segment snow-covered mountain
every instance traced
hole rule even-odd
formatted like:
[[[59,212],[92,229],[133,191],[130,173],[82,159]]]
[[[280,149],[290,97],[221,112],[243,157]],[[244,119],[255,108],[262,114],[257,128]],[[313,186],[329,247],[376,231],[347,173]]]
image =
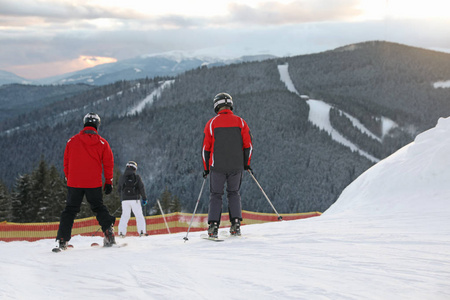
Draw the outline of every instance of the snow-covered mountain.
[[[78,71],[63,74],[46,78],[33,80],[20,77],[10,72],[0,70],[0,85],[13,83],[30,84],[72,84],[83,83],[93,85],[103,85],[112,83],[122,80],[133,80],[147,77],[152,78],[158,76],[162,77],[167,76],[175,76],[188,70],[194,69],[203,66],[219,66],[242,62],[259,61],[276,57],[272,55],[249,55],[232,57],[228,56],[213,56],[204,54],[201,52],[192,53],[179,51],[172,51],[164,53],[147,55],[143,55],[138,57],[100,65]]]
[[[18,76],[13,73],[1,70],[0,71],[0,86],[6,84],[17,83],[24,84],[28,84],[32,83],[32,80],[28,80],[19,76]]]
[[[190,232],[188,241],[184,242],[185,233],[151,236],[145,238],[129,237],[118,241],[129,243],[125,248],[96,249],[89,247],[92,242],[101,242],[100,238],[75,236],[71,241],[75,249],[56,254],[49,251],[56,243],[51,239],[34,242],[0,242],[1,255],[0,260],[0,295],[2,299],[95,299],[99,298],[122,299],[361,299],[450,299],[450,206],[448,201],[450,174],[450,118],[440,119],[436,127],[418,135],[415,141],[370,168],[346,188],[336,202],[322,216],[308,219],[242,226],[243,238],[227,238],[222,244],[200,239],[201,232]]]
[[[267,55],[244,56],[233,58],[222,58],[202,55],[198,57],[190,54],[178,51],[174,51],[166,53],[150,55],[144,55],[134,58],[101,65],[66,74],[39,80],[37,82],[41,84],[69,84],[84,83],[94,85],[103,85],[122,80],[132,80],[146,77],[151,78],[158,76],[162,77],[167,76],[174,76],[189,70],[204,66],[217,66],[230,64],[249,61],[255,61],[273,58],[275,56]]]

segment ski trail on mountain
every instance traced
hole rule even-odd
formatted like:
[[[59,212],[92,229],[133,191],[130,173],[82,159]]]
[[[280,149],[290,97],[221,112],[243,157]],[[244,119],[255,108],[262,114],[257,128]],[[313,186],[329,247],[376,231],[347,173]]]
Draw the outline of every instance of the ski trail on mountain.
[[[141,112],[144,108],[147,105],[153,103],[154,99],[160,97],[162,93],[163,90],[173,84],[174,80],[167,80],[169,81],[165,81],[157,88],[150,94],[145,98],[142,100],[131,109],[128,111],[126,115],[134,115]]]
[[[322,101],[310,99],[306,101],[310,108],[308,120],[316,126],[330,134],[331,138],[341,144],[347,147],[352,151],[355,151],[375,163],[379,161],[379,159],[362,150],[356,145],[347,139],[332,127],[330,120],[330,110],[332,106]],[[288,90],[300,96],[300,93],[296,89],[290,77],[288,70],[288,64],[283,65],[278,65],[279,75],[280,73],[280,79],[286,86]],[[362,125],[357,119],[341,111],[343,113],[350,118],[353,124],[363,132],[366,133],[370,132],[367,128]],[[369,136],[380,141],[380,139],[371,133]]]

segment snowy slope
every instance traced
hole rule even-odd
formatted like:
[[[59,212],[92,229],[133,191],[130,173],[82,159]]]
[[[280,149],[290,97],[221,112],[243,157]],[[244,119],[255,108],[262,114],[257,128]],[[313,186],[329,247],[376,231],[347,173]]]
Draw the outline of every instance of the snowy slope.
[[[139,113],[144,109],[146,105],[151,105],[153,102],[155,98],[157,98],[161,97],[161,94],[164,89],[168,87],[175,82],[173,81],[175,80],[169,80],[163,82],[160,87],[157,88],[151,93],[146,97],[139,102],[125,114],[128,115],[133,115]]]
[[[390,215],[402,217],[406,215],[420,216],[419,220],[413,222],[417,224],[424,220],[434,223],[434,218],[440,223],[439,217],[450,216],[450,206],[447,201],[450,194],[450,170],[449,166],[450,160],[450,118],[440,118],[436,127],[417,136],[414,142],[404,147],[386,159],[375,165],[356,179],[354,183],[345,189],[339,198],[339,202],[329,208],[325,214],[342,215],[356,214],[361,217],[377,217]],[[370,197],[372,201],[368,203],[364,203],[358,199]]]
[[[350,141],[332,127],[330,120],[330,111],[333,106],[323,101],[310,99],[306,101],[310,108],[309,119],[310,122],[328,133],[333,140],[347,147],[352,151],[356,151],[357,152],[371,161],[377,163],[379,159],[362,150],[356,145]],[[280,79],[285,85],[288,90],[298,95],[302,100],[302,96],[297,90],[290,77],[288,69],[288,65],[287,63],[283,65],[278,65],[278,70],[280,75]],[[359,121],[354,117],[347,113],[340,110],[339,111],[347,116],[355,127],[363,133],[376,140],[381,142],[381,138],[376,136]],[[393,127],[397,126],[393,121],[383,116],[382,121],[382,133],[384,137]]]
[[[329,133],[332,139],[354,151],[358,152],[360,155],[364,156],[373,162],[377,162],[380,160],[366,152],[362,150],[356,145],[347,139],[345,137],[332,127],[330,120],[330,111],[332,106],[322,101],[318,100],[309,99],[307,102],[310,108],[309,117],[309,121],[323,130]]]
[[[450,193],[450,119],[440,119],[437,127],[423,133],[412,143],[372,167],[346,188],[336,203],[320,217],[302,220],[243,226],[244,238],[230,238],[221,244],[202,240],[199,232],[190,232],[188,242],[182,241],[186,233],[125,239],[129,246],[117,249],[92,249],[89,244],[101,238],[76,236],[72,239],[75,249],[56,254],[49,251],[56,244],[52,239],[35,242],[0,242],[0,299],[235,299],[450,299],[450,204],[448,200]]]

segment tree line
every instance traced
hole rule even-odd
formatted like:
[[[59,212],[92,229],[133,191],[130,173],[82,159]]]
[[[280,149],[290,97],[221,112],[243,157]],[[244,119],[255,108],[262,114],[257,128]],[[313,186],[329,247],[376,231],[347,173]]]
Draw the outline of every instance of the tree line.
[[[0,181],[0,222],[7,221],[9,222],[20,223],[59,222],[60,215],[65,206],[65,202],[67,197],[67,188],[64,177],[59,172],[55,166],[49,164],[42,158],[32,173],[24,174],[17,177],[14,187],[10,190],[4,183]],[[113,192],[109,195],[104,195],[104,202],[111,214],[120,218],[121,208],[120,198],[117,190],[118,179],[121,174],[119,170],[115,169],[114,174]],[[179,198],[171,193],[166,186],[160,197],[160,203],[164,213],[168,213],[177,212],[181,210]],[[77,217],[78,219],[94,216],[85,198]],[[156,201],[153,201],[153,206],[148,205],[144,207],[144,211],[145,215],[160,215],[161,211]]]

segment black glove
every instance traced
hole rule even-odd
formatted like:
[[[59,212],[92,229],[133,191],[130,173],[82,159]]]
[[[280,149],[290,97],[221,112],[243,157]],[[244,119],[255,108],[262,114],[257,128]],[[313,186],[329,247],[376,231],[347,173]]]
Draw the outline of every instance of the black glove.
[[[206,179],[209,173],[209,170],[205,170],[203,173],[203,178],[205,178]]]
[[[147,205],[148,202],[147,199],[142,199],[141,202],[143,206]]]
[[[250,172],[252,174],[253,174],[253,170],[252,169],[249,165],[245,165],[244,168],[244,170],[246,170]]]
[[[106,195],[110,194],[112,191],[112,185],[110,184],[105,184],[104,189]]]

